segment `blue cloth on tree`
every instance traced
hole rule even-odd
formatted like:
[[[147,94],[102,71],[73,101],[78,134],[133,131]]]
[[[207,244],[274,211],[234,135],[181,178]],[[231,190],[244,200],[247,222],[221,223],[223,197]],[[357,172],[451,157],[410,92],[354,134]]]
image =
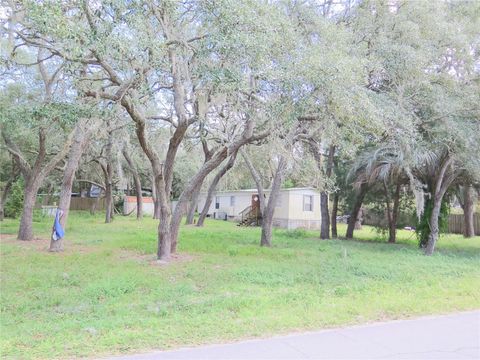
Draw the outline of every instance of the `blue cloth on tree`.
[[[60,218],[63,212],[61,210],[57,209],[57,211],[55,217],[52,236],[55,241],[60,239],[64,237],[65,233],[60,223]]]

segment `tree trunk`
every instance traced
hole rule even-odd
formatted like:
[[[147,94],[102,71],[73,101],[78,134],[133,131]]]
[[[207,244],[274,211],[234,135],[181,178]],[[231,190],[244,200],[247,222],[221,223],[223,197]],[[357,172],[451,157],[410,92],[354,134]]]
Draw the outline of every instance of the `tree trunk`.
[[[202,227],[207,214],[211,204],[217,186],[222,177],[232,168],[235,162],[236,158],[236,153],[235,156],[232,155],[227,163],[218,172],[215,176],[210,185],[208,191],[204,206],[200,214],[197,224],[198,227]]]
[[[396,230],[399,211],[401,183],[397,182],[394,196],[393,201],[393,207],[390,218],[389,225],[389,237],[388,242],[391,243],[395,243],[396,241]]]
[[[105,223],[110,223],[112,222],[113,214],[113,203],[112,184],[107,177],[105,184],[105,196],[106,208],[105,219]]]
[[[332,238],[336,238],[338,237],[337,226],[337,220],[338,208],[339,196],[338,192],[335,192],[334,195],[332,207],[331,220],[331,226]]]
[[[62,213],[59,221],[63,229],[67,228],[66,227],[66,223],[68,216],[71,199],[71,192],[74,178],[78,163],[81,156],[81,151],[76,161],[71,157],[69,159],[63,177],[58,207],[58,210],[62,211]],[[63,251],[64,247],[63,242],[63,237],[54,241],[52,236],[51,239],[49,251],[54,252]]]
[[[266,203],[266,198],[261,177],[256,169],[247,153],[245,151],[241,151],[241,154],[247,166],[256,185],[257,190],[259,199],[259,205],[262,216],[265,211],[266,206],[265,201]]]
[[[432,213],[430,217],[430,233],[428,237],[427,245],[425,251],[425,255],[429,256],[433,254],[435,247],[437,241],[439,236],[439,219],[443,198],[448,188],[454,180],[455,176],[453,171],[447,175],[447,171],[453,163],[453,159],[448,155],[444,160],[439,172],[436,180],[435,185],[433,200],[433,206]]]
[[[140,178],[137,173],[137,175],[134,175],[135,190],[137,203],[137,220],[141,220],[143,217],[143,203],[142,188]]]
[[[473,189],[471,185],[464,185],[464,204],[463,208],[464,212],[464,237],[468,238],[475,236],[474,221],[474,198],[473,193],[474,195]]]
[[[435,197],[434,200],[432,212],[430,218],[430,233],[428,237],[428,240],[425,252],[426,255],[432,255],[439,235],[439,218],[441,207],[442,198],[438,197]]]
[[[99,197],[96,197],[94,203],[93,201],[90,209],[90,213],[91,215],[95,215],[99,200]]]
[[[320,195],[321,219],[321,226],[320,239],[329,239],[330,237],[329,230],[330,232],[330,220],[328,199],[328,195],[327,191],[322,191]],[[329,149],[326,172],[325,173],[327,179],[329,179],[331,176],[334,164],[335,145],[330,145]],[[317,161],[318,165],[321,172],[321,161]],[[313,151],[317,151],[316,149]]]
[[[58,208],[62,213],[60,219],[60,223],[63,229],[66,229],[67,220],[68,218],[71,199],[72,188],[75,175],[77,169],[82,155],[88,143],[89,137],[93,129],[91,124],[85,124],[83,125],[77,125],[74,140],[71,146],[63,177],[60,193]],[[54,241],[52,236],[49,251],[53,252],[62,251],[64,247],[63,238]]]
[[[158,260],[166,262],[170,260],[171,252],[171,234],[170,230],[171,226],[171,214],[170,210],[165,210],[163,211],[159,211],[160,214],[158,230],[158,241],[157,256]]]
[[[39,186],[38,182],[26,180],[24,191],[24,195],[23,208],[20,223],[18,235],[18,240],[28,241],[33,240],[33,213],[35,205],[36,197],[38,190]]]
[[[156,201],[158,204],[158,214],[159,218],[158,233],[157,256],[159,261],[168,262],[171,256],[171,245],[172,241],[171,232],[171,218],[172,220],[171,203],[169,197],[165,190],[165,185],[160,164],[153,163],[153,167],[154,175],[154,186],[156,190]]]
[[[323,239],[329,239],[330,237],[329,231],[330,227],[329,209],[328,206],[328,194],[326,191],[322,191],[320,194],[321,220],[321,225],[320,238]]]
[[[285,158],[282,155],[279,160],[279,163],[276,171],[274,177],[269,198],[266,207],[262,216],[262,221],[261,240],[260,245],[270,247],[272,241],[272,237],[273,217],[277,199],[282,185],[286,167],[287,163]]]
[[[152,215],[153,219],[160,219],[160,203],[159,198],[157,195],[158,192],[157,191],[155,181],[153,178],[152,183],[152,199],[154,206],[153,217]]]
[[[105,179],[106,201],[106,210],[105,223],[110,223],[113,219],[114,214],[113,193],[113,160],[112,156],[113,136],[113,131],[110,127],[110,123],[108,121],[108,128],[109,126],[107,143],[105,149],[105,155],[107,163],[104,167]]]
[[[137,217],[137,221],[143,218],[143,200],[141,182],[139,174],[126,148],[122,149],[122,153],[127,163],[129,170],[133,176],[135,188],[136,195],[137,209],[136,213]]]
[[[363,207],[361,207],[357,215],[357,216],[354,227],[355,230],[361,230],[362,228],[363,217],[364,211]]]
[[[186,221],[186,225],[192,225],[194,221],[194,217],[197,206],[199,196],[201,188],[199,187],[193,194],[191,199],[189,203],[188,211]]]
[[[358,193],[356,197],[355,202],[353,206],[351,214],[348,220],[348,224],[346,234],[346,238],[349,239],[353,238],[353,234],[362,205],[364,198],[367,192],[368,188],[366,184],[362,184]]]

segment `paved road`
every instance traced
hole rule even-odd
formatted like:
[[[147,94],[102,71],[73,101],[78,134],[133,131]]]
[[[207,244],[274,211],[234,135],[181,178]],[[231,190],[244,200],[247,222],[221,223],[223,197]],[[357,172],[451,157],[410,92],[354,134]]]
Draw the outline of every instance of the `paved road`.
[[[215,345],[138,355],[117,357],[110,360],[151,360],[174,359],[480,359],[480,311],[474,311],[445,316],[425,317],[416,319],[387,322],[276,337],[267,339],[246,341],[231,344]]]

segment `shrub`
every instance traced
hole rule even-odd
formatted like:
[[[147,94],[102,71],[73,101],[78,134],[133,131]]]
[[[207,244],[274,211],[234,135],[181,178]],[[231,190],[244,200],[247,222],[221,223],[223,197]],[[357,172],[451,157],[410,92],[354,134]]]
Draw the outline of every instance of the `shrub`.
[[[24,182],[23,178],[19,178],[13,185],[9,196],[5,204],[4,212],[6,217],[17,218],[21,214],[23,206],[24,194]]]

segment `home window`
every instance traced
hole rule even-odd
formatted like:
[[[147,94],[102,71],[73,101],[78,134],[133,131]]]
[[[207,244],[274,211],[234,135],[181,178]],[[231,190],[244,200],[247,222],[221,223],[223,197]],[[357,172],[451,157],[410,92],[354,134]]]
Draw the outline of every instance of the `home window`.
[[[230,199],[230,206],[233,207],[235,206],[235,196],[231,196]]]
[[[313,196],[311,195],[304,195],[303,198],[303,211],[313,211]]]
[[[215,199],[215,209],[219,209],[220,207],[220,200],[218,196],[216,196]]]

